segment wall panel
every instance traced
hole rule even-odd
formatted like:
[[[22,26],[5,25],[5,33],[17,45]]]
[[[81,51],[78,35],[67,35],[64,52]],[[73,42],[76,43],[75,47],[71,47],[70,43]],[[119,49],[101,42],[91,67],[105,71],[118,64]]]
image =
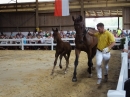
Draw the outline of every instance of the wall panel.
[[[11,31],[9,32],[16,31],[22,31],[26,29],[31,30],[32,30],[32,27],[34,31],[35,25],[35,13],[0,13],[0,31],[3,32],[8,31],[6,32]]]
[[[127,7],[123,8],[123,28],[126,29],[130,29],[130,7]]]
[[[31,12],[20,12],[16,13],[0,13],[0,32],[15,32],[19,31],[23,32],[30,31],[34,31],[36,28],[36,17],[35,13]],[[39,15],[39,27],[40,29],[45,31],[48,30],[50,31],[52,28],[56,28],[56,27],[60,29],[58,30],[73,30],[74,28],[73,23],[72,16],[75,16],[75,19],[79,14],[80,16],[80,12],[71,12],[69,16],[59,17],[54,16],[54,14],[52,13],[41,13],[37,14]]]
[[[45,30],[50,30],[53,28],[51,27],[56,28],[56,27],[59,28],[61,30],[73,30],[74,29],[72,17],[73,16],[78,17],[76,16],[80,15],[80,12],[71,12],[69,16],[58,17],[54,16],[54,14],[53,13],[49,14],[42,14],[44,13],[39,14],[39,19],[40,29]]]

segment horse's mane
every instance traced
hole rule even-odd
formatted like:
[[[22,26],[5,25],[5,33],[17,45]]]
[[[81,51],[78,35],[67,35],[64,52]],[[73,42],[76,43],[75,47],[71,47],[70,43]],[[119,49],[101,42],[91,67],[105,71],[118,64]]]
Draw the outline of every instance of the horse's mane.
[[[86,27],[84,28],[95,30],[95,28],[91,27]]]

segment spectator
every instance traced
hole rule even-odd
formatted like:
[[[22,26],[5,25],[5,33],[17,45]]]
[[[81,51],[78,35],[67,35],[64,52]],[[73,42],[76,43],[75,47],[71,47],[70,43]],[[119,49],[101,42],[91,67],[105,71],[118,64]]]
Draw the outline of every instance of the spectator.
[[[114,37],[118,37],[116,30],[113,30],[113,33]]]
[[[75,35],[76,31],[75,33],[74,29],[71,33],[71,35]]]
[[[117,28],[117,34],[119,38],[121,34],[121,32],[122,34],[121,29]]]
[[[67,31],[66,36],[67,37],[69,37],[70,33],[70,31]]]
[[[51,44],[51,39],[52,39],[51,35],[45,38],[49,40],[45,40],[45,43],[50,44]],[[51,49],[47,46],[44,46],[44,49],[49,50],[47,49]]]
[[[129,35],[128,30],[126,30],[125,36],[128,37]]]
[[[30,31],[29,31],[27,35],[27,36],[31,36],[32,35]]]
[[[62,39],[64,35],[64,32],[61,30],[60,31],[60,35]]]
[[[6,41],[1,41],[1,44],[6,44],[8,42]],[[5,36],[3,35],[1,35],[1,39],[5,39]],[[3,46],[2,49],[7,49],[7,47],[5,46]]]
[[[68,38],[67,35],[63,35],[63,38],[61,39],[67,39]],[[70,42],[67,40],[62,40],[65,42]]]
[[[33,35],[35,38],[36,36],[36,32],[34,30]]]
[[[24,35],[23,39],[23,43],[26,44],[26,37]]]
[[[20,32],[19,31],[16,35],[16,36],[20,36]]]
[[[49,31],[46,31],[45,36],[46,37],[50,36],[50,35]]]

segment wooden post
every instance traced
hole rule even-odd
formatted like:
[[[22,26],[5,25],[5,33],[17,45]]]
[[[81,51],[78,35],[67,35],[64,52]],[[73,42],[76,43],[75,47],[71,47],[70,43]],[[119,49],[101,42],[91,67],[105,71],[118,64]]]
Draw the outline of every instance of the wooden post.
[[[35,21],[36,19],[35,23],[36,21],[36,30],[39,31],[39,21],[38,8],[38,0],[36,0],[36,16]]]
[[[16,1],[16,13],[17,11],[17,0]]]
[[[81,15],[83,18],[84,24],[85,26],[85,18],[84,5],[84,0],[82,0],[80,1],[81,11]]]
[[[84,0],[81,0],[80,2],[81,10],[81,14],[84,20],[85,15],[84,17]]]
[[[123,29],[129,29],[130,27],[130,18],[129,20],[130,12],[130,7],[124,7],[123,10],[122,14],[123,16]]]
[[[118,17],[118,29],[119,27],[119,15]]]

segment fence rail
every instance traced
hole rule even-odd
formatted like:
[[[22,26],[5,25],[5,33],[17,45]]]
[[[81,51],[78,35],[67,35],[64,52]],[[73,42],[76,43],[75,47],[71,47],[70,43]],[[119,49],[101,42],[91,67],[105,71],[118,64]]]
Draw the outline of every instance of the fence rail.
[[[124,52],[122,53],[121,54],[121,68],[120,72],[117,86],[116,90],[108,90],[107,97],[126,97],[126,91],[124,89],[124,84],[125,82],[128,78],[128,53]],[[128,39],[126,38],[124,46],[124,48],[128,50]]]
[[[0,43],[1,41],[0,46],[21,46],[22,50],[24,50],[24,46],[51,46],[51,50],[55,49],[53,47],[57,45],[54,43],[53,42],[53,38],[48,39],[44,39],[45,42],[43,43],[38,44],[36,41],[40,40],[42,39],[26,39],[26,40],[24,38],[20,39],[0,39]],[[73,40],[73,41],[76,39],[72,38],[66,38],[61,40],[66,41],[70,42],[69,41],[69,40]],[[34,44],[30,43],[24,43],[24,41],[32,41],[32,42],[34,41],[36,42]],[[71,46],[75,46],[75,43],[70,43]],[[12,42],[15,41],[15,44],[9,43]],[[48,41],[49,41],[49,42],[48,43]]]
[[[48,39],[44,39],[45,43],[43,43],[39,44],[35,42],[34,44],[29,43],[29,44],[23,42],[25,41],[37,41],[42,39],[26,39],[26,40],[23,38],[21,39],[0,39],[0,46],[21,46],[22,50],[24,50],[24,46],[51,46],[51,50],[53,50],[55,45],[57,44],[53,43],[53,38]],[[69,43],[70,40],[75,41],[75,38],[62,38],[63,41],[68,41]],[[116,44],[114,45],[120,45],[120,39],[122,38],[116,38]],[[72,46],[75,46],[75,43],[74,42],[69,44]],[[11,43],[14,41],[15,41],[15,44]],[[48,41],[50,42],[45,42]]]

